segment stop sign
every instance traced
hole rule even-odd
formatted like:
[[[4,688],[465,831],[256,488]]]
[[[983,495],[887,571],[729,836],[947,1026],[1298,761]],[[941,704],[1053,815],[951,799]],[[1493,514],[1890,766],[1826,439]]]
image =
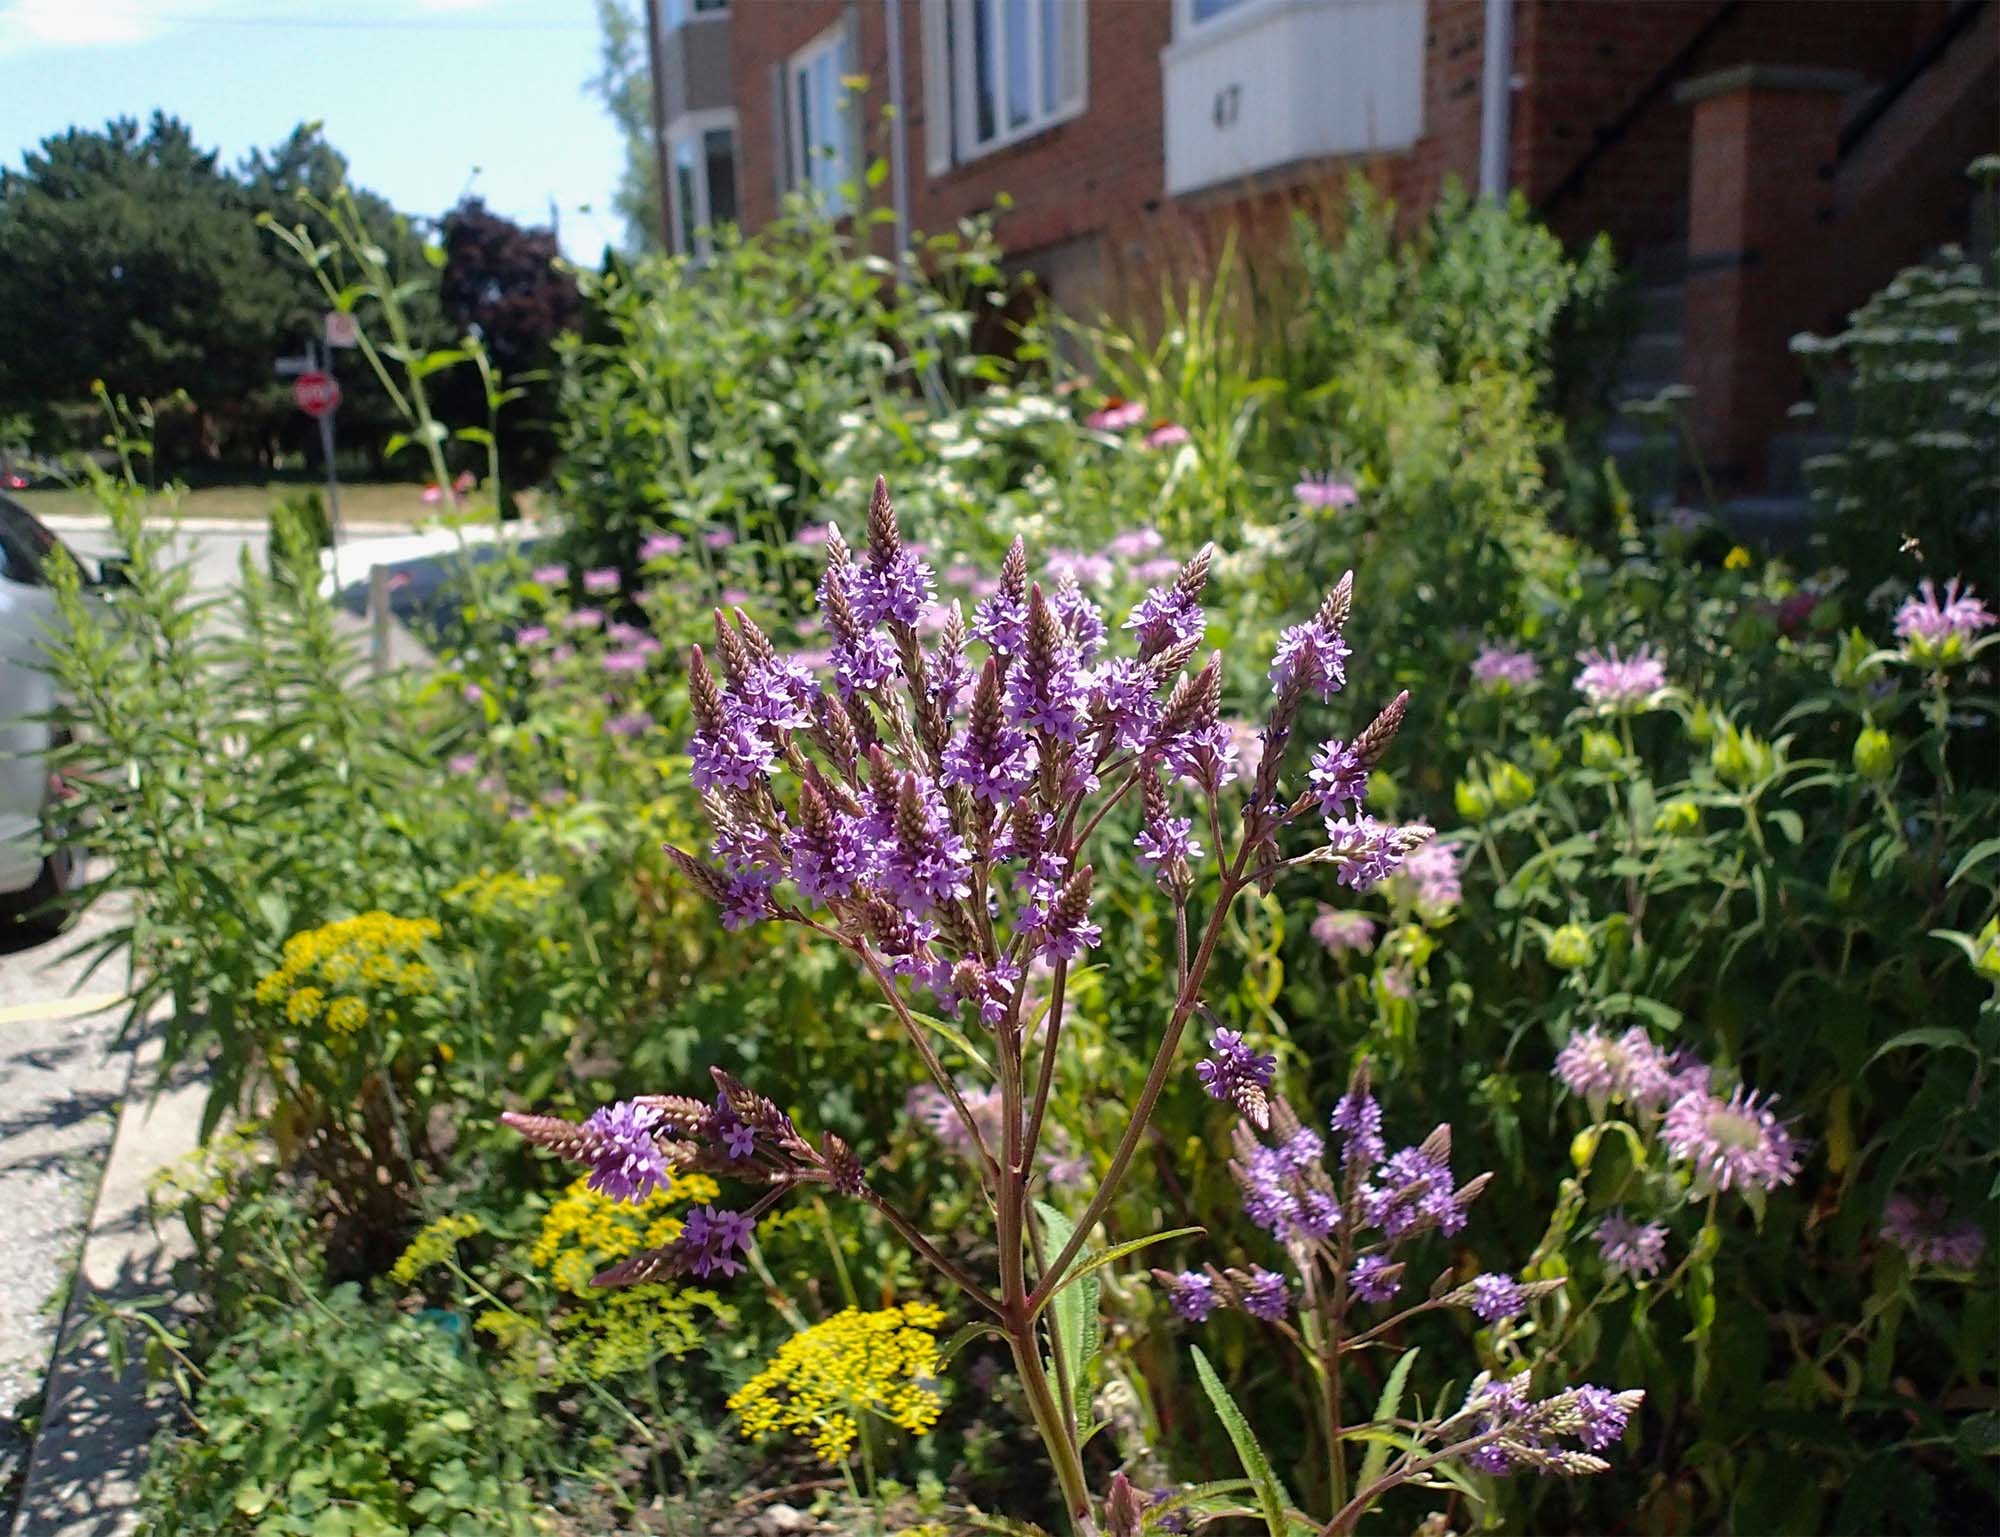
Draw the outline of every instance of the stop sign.
[[[330,374],[319,371],[309,371],[297,376],[292,389],[294,402],[301,411],[317,419],[330,415],[340,403],[341,393],[337,380]]]

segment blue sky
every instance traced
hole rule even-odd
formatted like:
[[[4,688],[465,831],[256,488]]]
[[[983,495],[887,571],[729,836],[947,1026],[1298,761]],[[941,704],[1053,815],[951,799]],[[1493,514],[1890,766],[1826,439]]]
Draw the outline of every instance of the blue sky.
[[[351,177],[412,214],[440,215],[469,190],[512,219],[546,225],[554,201],[566,253],[592,266],[620,229],[608,205],[624,153],[610,118],[583,87],[597,66],[600,37],[591,0],[0,0],[0,158],[12,168],[46,136],[123,115],[144,119],[157,107],[180,117],[231,166],[252,147],[279,144],[298,122],[320,119],[330,142],[349,158]]]

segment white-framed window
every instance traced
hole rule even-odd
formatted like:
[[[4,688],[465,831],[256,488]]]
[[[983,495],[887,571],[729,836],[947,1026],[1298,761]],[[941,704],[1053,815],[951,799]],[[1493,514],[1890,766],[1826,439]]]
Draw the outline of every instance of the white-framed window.
[[[851,210],[853,185],[859,178],[856,106],[842,79],[854,73],[850,29],[844,23],[828,30],[787,59],[784,74],[785,98],[783,105],[788,137],[790,187],[810,190],[828,213],[838,216]]]
[[[1263,4],[1266,0],[1175,0],[1176,12],[1176,37],[1183,37],[1225,16]]]
[[[675,250],[691,256],[704,257],[709,251],[708,229],[737,219],[736,116],[730,109],[685,114],[667,130],[668,157],[673,183],[669,191]]]
[[[927,162],[933,174],[1032,136],[1081,113],[1086,103],[1087,70],[1085,0],[931,0],[923,6],[925,61]]]
[[[664,30],[671,31],[691,21],[726,16],[729,9],[730,0],[665,0],[662,10],[662,25]]]

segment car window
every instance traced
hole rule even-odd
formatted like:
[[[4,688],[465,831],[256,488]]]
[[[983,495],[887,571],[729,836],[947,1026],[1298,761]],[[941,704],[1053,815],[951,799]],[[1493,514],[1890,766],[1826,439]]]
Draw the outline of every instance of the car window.
[[[40,585],[44,580],[43,559],[62,545],[57,536],[23,507],[9,499],[0,496],[0,556],[4,556],[4,567],[0,569],[0,578],[28,585]]]

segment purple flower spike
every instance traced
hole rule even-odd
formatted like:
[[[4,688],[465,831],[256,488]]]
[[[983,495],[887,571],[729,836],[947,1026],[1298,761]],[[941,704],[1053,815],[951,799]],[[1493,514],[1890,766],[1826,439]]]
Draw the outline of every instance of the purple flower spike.
[[[1574,1434],[1584,1447],[1593,1451],[1600,1451],[1618,1441],[1624,1434],[1629,1418],[1629,1411],[1618,1395],[1609,1390],[1590,1385],[1583,1385],[1574,1390],[1573,1403],[1580,1421]]]
[[[1476,1277],[1471,1284],[1470,1308],[1480,1318],[1490,1323],[1500,1321],[1520,1313],[1525,1307],[1526,1299],[1522,1288],[1512,1277],[1504,1274],[1486,1274]]]
[[[679,1257],[679,1267],[686,1273],[703,1279],[712,1275],[731,1276],[741,1273],[745,1266],[733,1256],[739,1251],[747,1251],[755,1226],[748,1217],[740,1213],[704,1205],[690,1211],[675,1246]]]
[[[853,606],[860,623],[870,625],[887,620],[913,626],[931,601],[933,592],[933,570],[908,549],[901,549],[887,560],[870,560],[854,581]]]
[[[1175,1275],[1155,1270],[1155,1275],[1167,1289],[1172,1307],[1182,1317],[1196,1323],[1205,1322],[1215,1309],[1219,1301],[1213,1279],[1201,1272],[1187,1271]]]
[[[1348,1275],[1349,1285],[1354,1295],[1363,1302],[1377,1304],[1391,1300],[1400,1288],[1403,1269],[1403,1264],[1391,1262],[1385,1255],[1371,1254],[1363,1256],[1354,1263]]]
[[[1289,1283],[1282,1274],[1270,1271],[1260,1266],[1254,1266],[1248,1284],[1242,1288],[1242,1307],[1253,1316],[1267,1321],[1276,1322],[1286,1317],[1290,1309]]]
[[[1338,631],[1317,618],[1303,624],[1292,626],[1283,632],[1268,675],[1275,693],[1282,694],[1294,686],[1313,689],[1322,701],[1329,700],[1345,683],[1344,663],[1351,651]]]
[[[1328,740],[1313,757],[1309,781],[1324,816],[1334,818],[1350,807],[1358,807],[1367,796],[1368,770],[1355,749],[1337,740]]]
[[[652,1135],[664,1117],[657,1107],[623,1100],[597,1110],[583,1124],[596,1140],[585,1155],[591,1166],[588,1182],[589,1188],[626,1202],[641,1202],[656,1189],[671,1185],[671,1172]]]
[[[1338,1101],[1331,1117],[1330,1130],[1343,1138],[1342,1167],[1354,1165],[1371,1166],[1383,1158],[1386,1148],[1382,1135],[1382,1112],[1379,1102],[1372,1096],[1350,1091]]]
[[[1233,1104],[1243,1115],[1261,1128],[1269,1123],[1269,1108],[1266,1096],[1275,1067],[1275,1057],[1255,1053],[1243,1044],[1240,1032],[1218,1027],[1209,1042],[1216,1056],[1197,1063],[1197,1076],[1211,1098]]]

